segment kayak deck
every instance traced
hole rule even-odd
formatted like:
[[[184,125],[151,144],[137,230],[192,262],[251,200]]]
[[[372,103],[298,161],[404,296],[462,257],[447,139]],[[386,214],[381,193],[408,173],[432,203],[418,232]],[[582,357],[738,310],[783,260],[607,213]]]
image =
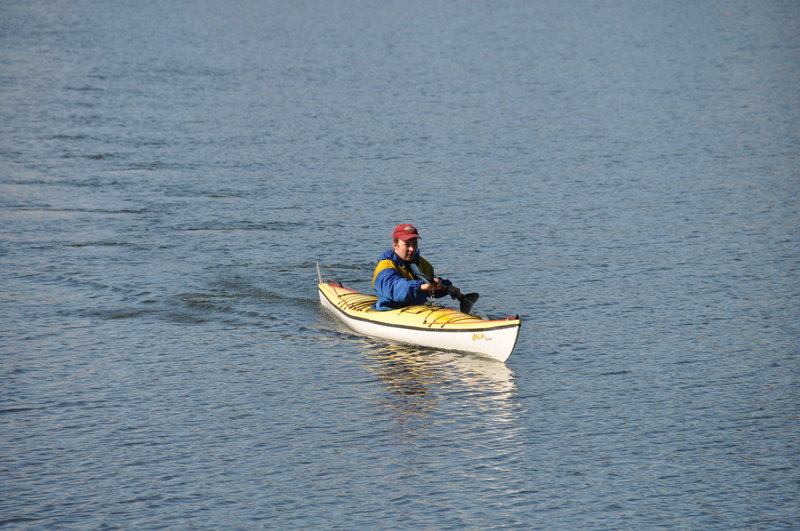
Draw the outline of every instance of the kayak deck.
[[[429,327],[438,326],[443,327],[449,324],[460,323],[481,323],[486,321],[479,318],[444,307],[415,305],[393,310],[399,314],[413,315],[417,317],[414,321],[421,319],[420,324]],[[354,312],[360,312],[369,313],[376,318],[380,316],[387,315],[386,311],[374,310],[373,306],[377,301],[377,297],[333,286],[342,306]]]
[[[420,305],[414,305],[394,310],[382,311],[372,309],[378,297],[361,293],[344,287],[336,281],[318,284],[321,303],[341,321],[353,330],[365,335],[416,345],[481,354],[500,361],[506,361],[516,343],[521,322],[518,316],[495,320],[487,320],[444,307]]]

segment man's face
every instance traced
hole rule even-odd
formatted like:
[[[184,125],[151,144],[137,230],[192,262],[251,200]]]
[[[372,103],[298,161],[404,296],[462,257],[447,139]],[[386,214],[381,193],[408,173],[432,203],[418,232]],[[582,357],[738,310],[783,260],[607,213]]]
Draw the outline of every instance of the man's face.
[[[394,250],[398,257],[405,261],[411,261],[418,247],[418,238],[413,238],[408,240],[398,240],[393,246]]]

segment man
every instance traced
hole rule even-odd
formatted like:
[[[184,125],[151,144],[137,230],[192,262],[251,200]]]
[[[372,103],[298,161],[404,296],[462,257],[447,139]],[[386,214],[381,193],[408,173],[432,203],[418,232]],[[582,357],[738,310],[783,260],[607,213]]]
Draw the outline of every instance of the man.
[[[416,228],[410,224],[401,224],[396,226],[393,232],[393,247],[382,254],[376,266],[373,276],[373,286],[378,297],[374,310],[390,310],[412,305],[424,304],[429,294],[439,299],[449,293],[454,299],[460,295],[460,291],[448,280],[435,277],[433,268],[430,263],[419,255],[418,241],[420,237]],[[419,274],[415,274],[414,268]]]

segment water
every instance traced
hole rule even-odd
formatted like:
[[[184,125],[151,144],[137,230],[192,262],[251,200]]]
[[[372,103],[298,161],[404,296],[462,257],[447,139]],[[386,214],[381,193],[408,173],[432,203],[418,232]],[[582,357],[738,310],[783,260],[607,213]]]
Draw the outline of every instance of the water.
[[[800,10],[795,2],[363,2],[79,2],[8,1],[0,5],[0,255],[2,335],[0,520],[6,528],[310,528],[777,529],[798,527],[798,220],[800,88]],[[368,290],[372,267],[399,221],[418,225],[425,254],[445,277],[482,296],[476,308],[489,314],[520,313],[524,322],[517,349],[505,365],[461,354],[390,345],[351,335],[319,308],[314,265],[356,289]]]

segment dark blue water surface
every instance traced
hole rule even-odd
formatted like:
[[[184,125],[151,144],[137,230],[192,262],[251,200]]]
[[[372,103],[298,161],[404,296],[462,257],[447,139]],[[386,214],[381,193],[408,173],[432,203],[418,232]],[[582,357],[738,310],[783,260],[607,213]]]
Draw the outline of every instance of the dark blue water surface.
[[[404,1],[8,1],[0,3],[0,467],[0,525],[14,529],[296,528],[785,529],[800,527],[798,355],[800,351],[800,4],[793,1]],[[443,276],[482,296],[476,308],[487,315],[520,313],[524,322],[517,349],[505,365],[462,354],[387,344],[346,333],[318,306],[315,264],[354,289],[369,290],[372,267],[400,221],[418,225],[425,254]]]

